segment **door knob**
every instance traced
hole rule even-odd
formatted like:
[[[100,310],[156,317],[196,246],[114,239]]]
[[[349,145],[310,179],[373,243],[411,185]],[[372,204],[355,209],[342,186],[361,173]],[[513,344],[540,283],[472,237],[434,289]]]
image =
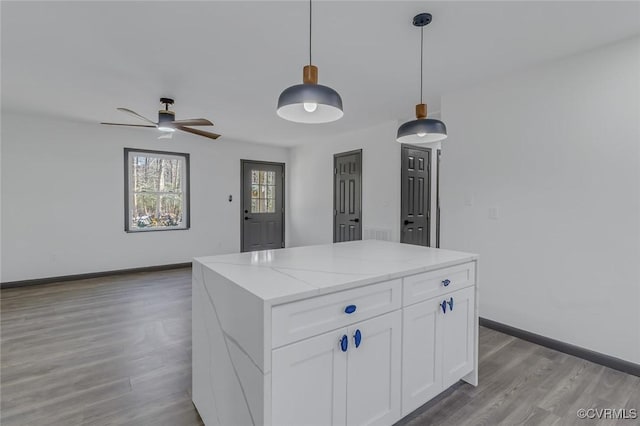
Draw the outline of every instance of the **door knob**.
[[[246,216],[245,215],[244,220],[249,220],[253,218],[247,216]]]
[[[415,223],[413,221],[405,220],[404,221],[404,225],[407,225]]]
[[[354,218],[356,219],[350,219],[350,221],[358,223],[359,222],[359,218]]]

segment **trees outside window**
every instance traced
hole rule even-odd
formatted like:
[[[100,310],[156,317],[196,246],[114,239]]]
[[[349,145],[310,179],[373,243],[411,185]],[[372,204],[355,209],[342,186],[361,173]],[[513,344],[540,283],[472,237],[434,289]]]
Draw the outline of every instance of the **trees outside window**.
[[[124,148],[125,162],[125,232],[131,232],[185,229],[189,229],[189,154]]]

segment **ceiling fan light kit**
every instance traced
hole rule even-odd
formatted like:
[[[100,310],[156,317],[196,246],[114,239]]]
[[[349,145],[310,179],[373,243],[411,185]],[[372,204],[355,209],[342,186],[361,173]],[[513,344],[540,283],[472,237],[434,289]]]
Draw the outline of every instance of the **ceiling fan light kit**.
[[[420,103],[416,105],[416,120],[409,121],[403,124],[398,128],[397,135],[397,141],[401,143],[408,143],[412,144],[421,143],[428,143],[440,141],[447,137],[447,130],[445,125],[441,120],[427,118],[427,108],[426,104],[422,102],[423,92],[423,43],[424,39],[423,34],[424,27],[432,21],[432,15],[428,13],[422,13],[415,16],[413,20],[413,25],[421,29],[421,48],[420,85]]]
[[[339,120],[343,115],[343,108],[341,96],[332,88],[318,84],[318,68],[312,64],[311,58],[312,14],[312,5],[310,0],[309,5],[309,64],[303,68],[303,84],[294,85],[284,90],[279,97],[277,107],[277,114],[282,118],[290,121],[302,123],[325,123]]]
[[[158,110],[158,124],[157,126],[158,130],[165,132],[174,132],[177,130],[172,123],[175,119],[175,112],[169,110],[169,105],[173,105],[174,100],[169,98],[161,98],[160,102],[165,105],[165,110]]]

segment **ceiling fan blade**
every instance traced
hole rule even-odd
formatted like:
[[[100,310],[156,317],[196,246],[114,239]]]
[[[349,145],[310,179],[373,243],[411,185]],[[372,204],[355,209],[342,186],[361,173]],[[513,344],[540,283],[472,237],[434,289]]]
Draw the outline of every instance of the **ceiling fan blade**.
[[[100,124],[106,125],[119,126],[139,127],[156,128],[156,125],[141,125],[131,124],[115,123],[101,122]]]
[[[177,129],[194,134],[209,138],[214,139],[214,140],[220,137],[221,135],[196,129],[193,129],[179,125],[175,128]]]
[[[136,112],[126,108],[117,108],[117,110],[127,113],[135,117],[154,125],[158,124],[145,117],[137,113]]]
[[[212,122],[206,119],[202,118],[198,118],[196,119],[174,120],[173,123],[174,125],[191,126],[213,126]]]

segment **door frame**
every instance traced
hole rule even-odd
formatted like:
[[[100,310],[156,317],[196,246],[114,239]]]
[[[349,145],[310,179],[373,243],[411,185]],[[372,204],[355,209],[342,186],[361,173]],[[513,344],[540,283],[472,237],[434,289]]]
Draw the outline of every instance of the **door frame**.
[[[428,152],[429,161],[427,165],[428,169],[428,173],[429,184],[424,186],[427,188],[426,201],[428,222],[427,231],[427,239],[428,245],[425,247],[432,247],[431,236],[432,238],[431,225],[431,194],[432,196],[431,183],[432,176],[431,173],[431,166],[433,149],[429,147],[402,143],[401,146],[400,160],[401,166],[400,193],[401,197],[400,204],[400,227],[399,240],[402,242],[404,223],[402,213],[403,198],[405,195],[403,189],[403,177],[405,173],[405,167],[403,163],[403,149],[406,148],[415,149]]]
[[[333,197],[333,214],[332,237],[333,243],[336,243],[336,211],[337,213],[336,197],[337,164],[337,158],[344,156],[359,154],[359,159],[358,163],[360,174],[359,190],[360,222],[359,220],[361,234],[359,239],[363,239],[364,230],[362,216],[363,209],[362,200],[362,192],[363,170],[362,166],[363,160],[363,148],[353,150],[334,154],[333,159],[333,189],[332,193]]]
[[[240,252],[245,252],[244,243],[244,205],[243,207],[244,199],[244,167],[246,163],[262,164],[282,167],[282,214],[281,212],[282,220],[282,240],[281,248],[285,248],[286,243],[285,240],[286,233],[285,232],[285,228],[286,184],[286,163],[276,162],[258,160],[240,159],[240,199],[239,203],[240,221]]]
[[[435,247],[440,249],[441,237],[440,233],[441,231],[441,221],[440,188],[440,175],[441,159],[442,151],[440,147],[436,151],[436,240]]]

